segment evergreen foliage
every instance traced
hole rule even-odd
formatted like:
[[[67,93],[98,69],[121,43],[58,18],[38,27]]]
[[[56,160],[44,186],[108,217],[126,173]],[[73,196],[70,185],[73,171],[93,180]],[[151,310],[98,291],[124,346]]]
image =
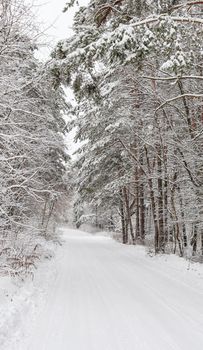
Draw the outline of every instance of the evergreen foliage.
[[[155,253],[178,249],[180,256],[187,254],[191,244],[194,255],[203,253],[203,182],[202,171],[203,167],[202,150],[203,145],[202,132],[202,99],[203,95],[202,60],[202,2],[168,1],[141,1],[126,0],[122,1],[91,1],[87,7],[80,8],[75,17],[74,27],[75,33],[72,38],[60,42],[54,50],[52,63],[57,72],[58,82],[66,83],[73,88],[77,102],[76,116],[72,124],[77,127],[76,139],[82,141],[86,140],[80,151],[77,186],[82,199],[98,206],[109,215],[109,207],[113,211],[115,219],[120,215],[123,243],[141,241],[154,237]]]

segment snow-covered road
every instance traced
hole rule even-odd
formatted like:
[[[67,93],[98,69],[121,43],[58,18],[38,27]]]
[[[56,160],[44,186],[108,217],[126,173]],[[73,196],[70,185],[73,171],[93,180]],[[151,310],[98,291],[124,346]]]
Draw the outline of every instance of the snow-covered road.
[[[79,231],[67,229],[64,233],[65,243],[56,257],[57,273],[47,297],[45,305],[39,313],[36,324],[32,331],[26,350],[170,350],[203,350],[203,281],[201,276],[186,267],[186,263],[176,257],[168,258],[161,257],[149,258],[141,247],[124,246],[106,237],[92,235]]]

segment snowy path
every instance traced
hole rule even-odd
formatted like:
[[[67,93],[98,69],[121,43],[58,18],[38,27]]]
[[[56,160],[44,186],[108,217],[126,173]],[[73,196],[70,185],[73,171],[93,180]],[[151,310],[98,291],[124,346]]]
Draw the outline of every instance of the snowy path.
[[[48,295],[44,309],[40,312],[30,340],[25,350],[144,350],[203,350],[203,280],[186,269],[177,268],[176,258],[172,267],[165,263],[163,258],[151,258],[145,255],[141,248],[125,247],[106,237],[94,236],[78,231],[66,230],[65,243],[57,257],[57,273],[56,278]]]

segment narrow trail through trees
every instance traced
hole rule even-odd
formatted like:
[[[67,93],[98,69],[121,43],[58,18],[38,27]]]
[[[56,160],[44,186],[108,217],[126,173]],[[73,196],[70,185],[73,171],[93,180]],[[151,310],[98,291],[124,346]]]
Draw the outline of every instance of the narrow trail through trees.
[[[203,281],[189,270],[182,271],[176,264],[160,264],[160,258],[164,261],[164,257],[151,258],[144,253],[141,247],[124,246],[104,236],[92,235],[77,230],[65,229],[64,234],[65,243],[56,257],[57,271],[56,278],[47,297],[46,304],[40,312],[26,350],[68,350],[154,350],[188,350],[192,349],[199,350],[203,348],[203,306],[202,302],[203,292]]]

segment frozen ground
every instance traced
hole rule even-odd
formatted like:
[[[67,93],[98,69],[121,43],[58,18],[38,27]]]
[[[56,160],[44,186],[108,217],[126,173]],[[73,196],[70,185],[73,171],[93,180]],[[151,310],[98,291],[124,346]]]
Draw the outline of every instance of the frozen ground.
[[[3,305],[0,321],[0,349],[13,350],[203,350],[203,266],[198,264],[191,264],[175,256],[162,256],[152,257],[148,256],[142,247],[124,246],[102,235],[93,235],[70,229],[63,229],[64,245],[57,250],[55,258],[50,261],[42,263],[36,274],[35,282],[29,281],[19,288],[6,279],[0,281],[1,290],[0,301]]]

